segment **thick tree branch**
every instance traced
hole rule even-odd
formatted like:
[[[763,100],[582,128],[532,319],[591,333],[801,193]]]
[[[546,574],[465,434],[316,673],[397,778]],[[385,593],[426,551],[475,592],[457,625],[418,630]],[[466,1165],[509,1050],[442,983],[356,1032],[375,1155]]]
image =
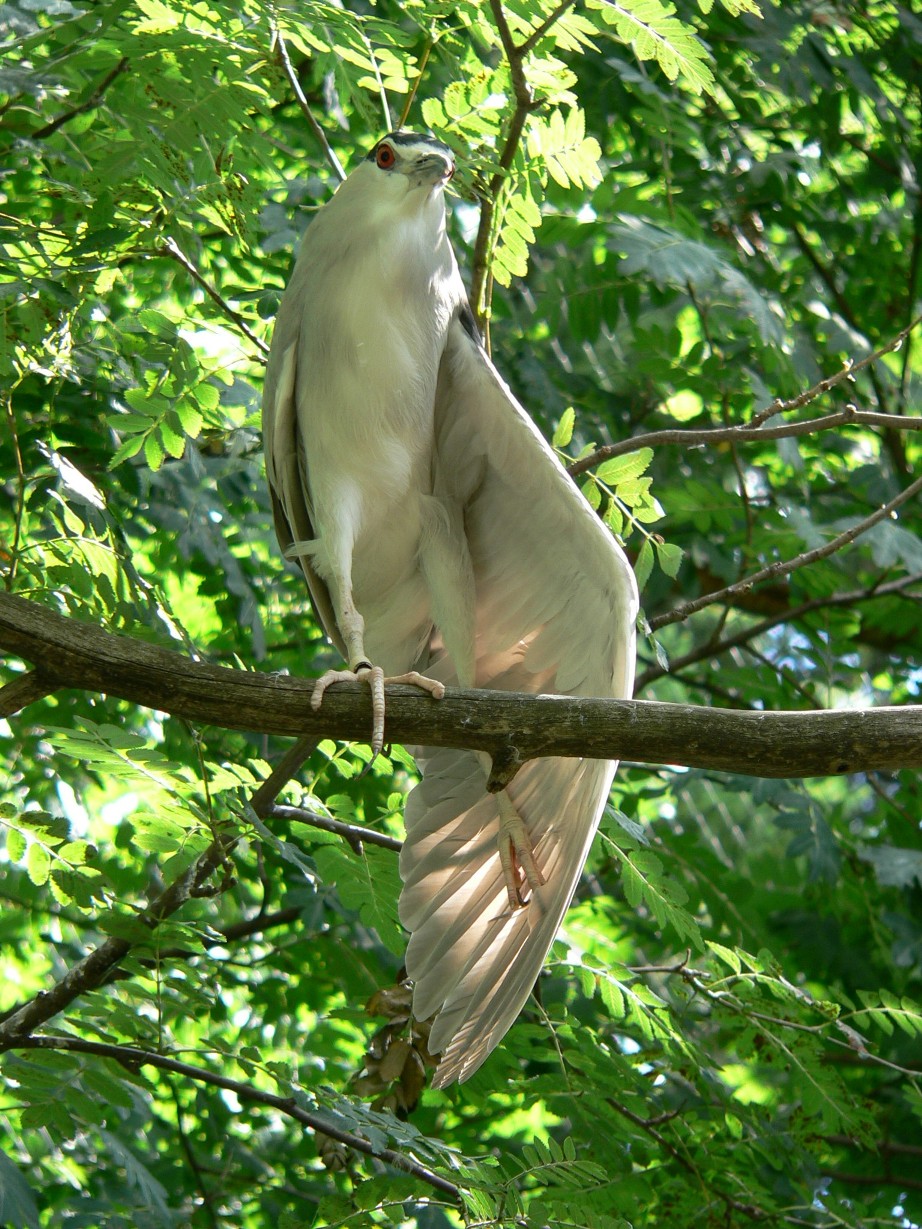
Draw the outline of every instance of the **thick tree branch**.
[[[390,687],[386,738],[403,744],[459,747],[485,751],[500,760],[526,760],[546,755],[627,759],[643,763],[680,765],[766,777],[785,778],[922,767],[922,706],[822,712],[753,712],[651,702],[526,695],[496,691],[452,689],[437,703],[414,687]],[[367,742],[371,724],[369,690],[358,684],[338,684],[325,697],[321,711],[311,709],[311,680],[236,670],[192,661],[180,654],[65,617],[25,599],[0,593],[0,649],[40,665],[37,672],[44,682],[114,696],[199,723],[290,736],[315,736]]]
[[[141,1066],[152,1066],[184,1078],[233,1092],[243,1102],[271,1108],[314,1130],[330,1137],[354,1150],[378,1159],[419,1179],[452,1199],[458,1199],[461,1194],[458,1187],[409,1156],[388,1148],[377,1148],[361,1136],[341,1129],[334,1121],[304,1108],[293,1098],[270,1093],[246,1083],[157,1053],[123,1045],[90,1041],[74,1037],[38,1036],[17,1039],[16,1048],[67,1051],[116,1061],[131,1072]]]

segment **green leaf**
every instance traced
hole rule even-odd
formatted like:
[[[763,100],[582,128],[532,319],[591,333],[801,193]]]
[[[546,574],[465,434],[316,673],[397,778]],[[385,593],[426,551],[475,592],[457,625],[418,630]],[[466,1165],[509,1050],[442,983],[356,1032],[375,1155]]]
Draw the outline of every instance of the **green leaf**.
[[[638,589],[642,592],[652,572],[654,557],[653,550],[649,539],[644,539],[642,546],[635,562],[634,568]]]
[[[6,848],[7,854],[11,862],[15,863],[21,861],[26,851],[26,839],[22,832],[16,828],[8,828],[6,831]]]
[[[618,488],[621,484],[637,478],[646,472],[653,459],[653,452],[651,448],[641,448],[636,451],[603,462],[596,468],[595,473],[598,480],[614,488]]]
[[[30,880],[37,886],[42,886],[47,882],[51,866],[51,858],[47,849],[36,841],[32,841],[29,846],[26,857],[26,867]]]
[[[554,448],[565,449],[571,442],[575,420],[575,410],[569,406],[564,412],[555,430],[552,441]]]
[[[666,575],[672,578],[676,577],[684,555],[683,550],[674,544],[662,542],[656,542],[656,549],[657,559],[662,570]]]

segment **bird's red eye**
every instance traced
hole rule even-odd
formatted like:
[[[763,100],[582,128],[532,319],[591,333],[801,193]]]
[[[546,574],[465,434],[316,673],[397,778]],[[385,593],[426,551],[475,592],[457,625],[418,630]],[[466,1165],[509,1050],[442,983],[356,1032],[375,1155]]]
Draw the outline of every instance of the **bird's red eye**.
[[[396,159],[395,153],[391,145],[383,144],[378,147],[376,158],[376,164],[379,168],[388,169],[393,166]]]

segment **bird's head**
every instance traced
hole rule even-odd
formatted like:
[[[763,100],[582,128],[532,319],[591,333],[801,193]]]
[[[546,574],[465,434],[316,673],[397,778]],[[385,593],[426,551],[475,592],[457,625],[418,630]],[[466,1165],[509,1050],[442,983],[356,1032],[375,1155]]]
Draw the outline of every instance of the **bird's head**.
[[[378,142],[366,157],[365,163],[374,174],[377,188],[397,201],[409,193],[421,188],[427,196],[435,188],[444,186],[454,173],[455,166],[452,151],[443,142],[429,136],[402,130],[387,135]]]

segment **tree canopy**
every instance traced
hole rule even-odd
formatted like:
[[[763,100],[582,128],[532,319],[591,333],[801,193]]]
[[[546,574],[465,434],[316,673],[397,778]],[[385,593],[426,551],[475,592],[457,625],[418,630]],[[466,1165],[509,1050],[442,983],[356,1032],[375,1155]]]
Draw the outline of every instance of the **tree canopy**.
[[[0,876],[0,1224],[7,1226],[649,1226],[908,1226],[922,1222],[922,838],[917,723],[922,664],[920,335],[922,19],[910,4],[824,0],[451,0],[338,4],[273,0],[14,0],[0,5],[0,609],[2,782]],[[637,697],[675,708],[628,707],[604,735],[623,762],[583,882],[533,998],[499,1049],[466,1085],[426,1089],[425,1023],[410,1021],[396,908],[402,804],[416,767],[396,742],[373,763],[361,737],[368,699],[331,691],[310,757],[277,799],[257,791],[306,719],[307,678],[338,661],[313,616],[301,576],[278,555],[264,482],[258,405],[268,336],[300,234],[348,168],[399,123],[436,133],[459,157],[449,225],[494,360],[630,556],[642,588]],[[465,706],[510,727],[533,718],[467,694],[446,711],[443,741]],[[433,719],[424,698],[396,695],[393,711],[408,736]],[[801,710],[783,745],[773,712]],[[635,713],[648,741],[621,742]]]

